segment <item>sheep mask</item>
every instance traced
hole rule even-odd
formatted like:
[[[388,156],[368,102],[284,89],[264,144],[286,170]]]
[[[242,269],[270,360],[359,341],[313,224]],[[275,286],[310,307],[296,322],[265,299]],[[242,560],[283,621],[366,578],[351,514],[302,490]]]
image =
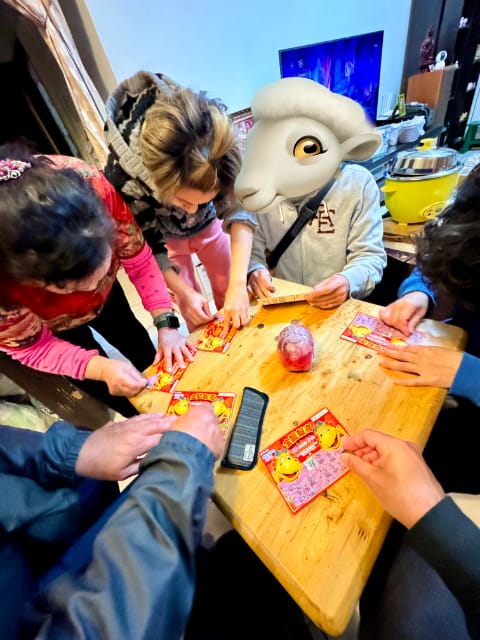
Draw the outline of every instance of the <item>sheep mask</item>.
[[[297,204],[314,194],[333,178],[344,160],[362,161],[371,157],[382,143],[382,137],[368,120],[361,106],[353,100],[332,92],[315,81],[304,78],[285,78],[262,87],[255,95],[252,102],[252,113],[255,123],[247,135],[245,153],[241,170],[235,183],[235,192],[243,207],[251,212],[262,213],[275,211],[282,202],[287,201]]]

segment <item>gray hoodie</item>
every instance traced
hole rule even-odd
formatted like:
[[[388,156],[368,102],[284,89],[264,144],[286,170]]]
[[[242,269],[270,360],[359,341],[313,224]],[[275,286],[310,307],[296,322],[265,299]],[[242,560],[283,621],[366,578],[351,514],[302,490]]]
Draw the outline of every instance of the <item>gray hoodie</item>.
[[[360,298],[367,296],[381,279],[386,262],[386,255],[383,244],[383,226],[379,202],[379,190],[372,176],[364,167],[348,163],[342,170],[331,189],[327,193],[315,217],[306,225],[280,258],[276,268],[276,276],[313,287],[332,275],[339,273],[346,277],[350,285],[350,296]],[[273,212],[258,214],[259,228],[254,236],[249,272],[259,268],[266,268],[265,250],[272,251],[297,217],[298,211],[294,205],[284,202]]]

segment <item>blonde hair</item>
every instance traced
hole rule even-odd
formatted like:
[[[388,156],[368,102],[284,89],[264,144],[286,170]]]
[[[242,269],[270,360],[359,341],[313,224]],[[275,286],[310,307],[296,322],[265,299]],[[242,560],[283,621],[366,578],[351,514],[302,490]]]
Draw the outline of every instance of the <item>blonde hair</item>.
[[[222,105],[201,93],[197,94],[187,88],[179,88],[171,92],[159,94],[154,104],[148,109],[140,136],[140,150],[143,162],[149,173],[159,196],[167,200],[174,196],[179,189],[187,187],[199,190],[203,192],[218,191],[219,195],[233,197],[233,185],[240,168],[241,158],[232,124]]]

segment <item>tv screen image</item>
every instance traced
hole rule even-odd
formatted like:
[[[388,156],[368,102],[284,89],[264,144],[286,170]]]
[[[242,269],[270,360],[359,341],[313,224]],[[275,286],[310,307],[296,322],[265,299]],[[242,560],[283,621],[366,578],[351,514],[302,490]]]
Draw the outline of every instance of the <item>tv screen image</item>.
[[[372,122],[376,122],[383,40],[383,31],[379,31],[335,40],[292,48],[279,51],[281,77],[306,77],[318,82],[332,91],[346,96],[358,102],[363,108]]]

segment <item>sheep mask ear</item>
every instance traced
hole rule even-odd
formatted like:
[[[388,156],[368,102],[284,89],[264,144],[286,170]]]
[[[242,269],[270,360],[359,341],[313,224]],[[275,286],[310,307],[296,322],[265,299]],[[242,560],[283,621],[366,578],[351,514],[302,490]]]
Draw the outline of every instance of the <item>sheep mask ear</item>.
[[[368,159],[375,153],[382,143],[382,136],[374,131],[370,133],[363,133],[350,137],[341,144],[342,155],[344,160],[359,161],[363,161]]]

